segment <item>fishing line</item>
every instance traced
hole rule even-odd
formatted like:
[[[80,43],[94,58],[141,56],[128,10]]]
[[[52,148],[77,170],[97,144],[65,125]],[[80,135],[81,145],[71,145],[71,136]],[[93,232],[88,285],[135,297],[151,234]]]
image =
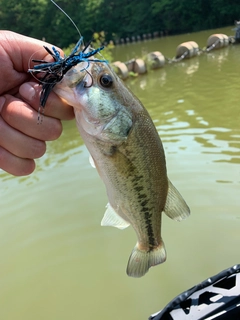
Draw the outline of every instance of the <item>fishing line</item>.
[[[82,36],[77,26],[73,20],[60,6],[53,0],[50,1],[66,16],[72,23],[78,32],[78,33],[80,37]]]

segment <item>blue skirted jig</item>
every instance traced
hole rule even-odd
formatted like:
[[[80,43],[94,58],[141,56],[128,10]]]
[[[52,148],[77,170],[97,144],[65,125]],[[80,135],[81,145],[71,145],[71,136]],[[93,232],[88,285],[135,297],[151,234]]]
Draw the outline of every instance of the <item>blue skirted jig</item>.
[[[83,42],[83,37],[81,36],[79,40],[69,56],[61,57],[59,51],[54,47],[52,47],[52,52],[48,47],[44,46],[45,50],[54,58],[54,62],[48,62],[44,60],[38,60],[34,59],[31,61],[40,63],[27,71],[31,72],[33,74],[44,73],[45,75],[38,80],[42,83],[42,90],[40,98],[40,104],[42,108],[44,108],[48,97],[51,91],[57,83],[61,81],[64,75],[73,67],[82,62],[87,62],[87,66],[81,71],[87,71],[90,62],[107,62],[106,60],[92,59],[88,59],[93,56],[105,48],[103,46],[88,52],[86,52],[91,43],[91,41],[86,45],[82,51],[79,51],[80,47]]]

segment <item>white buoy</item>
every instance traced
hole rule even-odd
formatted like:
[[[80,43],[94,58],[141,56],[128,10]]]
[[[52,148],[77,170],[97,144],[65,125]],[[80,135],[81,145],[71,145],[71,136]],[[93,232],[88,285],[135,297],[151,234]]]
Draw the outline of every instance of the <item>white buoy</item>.
[[[227,35],[223,34],[214,34],[210,36],[207,41],[207,48],[216,49],[222,48],[228,46],[229,42],[229,39]]]
[[[135,73],[142,74],[146,73],[147,70],[146,67],[145,63],[143,59],[136,59],[134,63],[133,70]]]
[[[199,47],[197,43],[193,41],[189,41],[187,42],[182,43],[177,47],[176,54],[176,59],[181,58],[179,57],[184,56],[184,58],[190,58],[196,56],[199,50]]]
[[[112,62],[112,66],[113,66],[115,71],[119,76],[120,78],[124,80],[124,79],[128,78],[128,69],[126,65],[123,62],[117,61],[113,63]]]
[[[165,62],[165,58],[162,54],[162,53],[158,51],[154,51],[146,55],[145,59],[144,59],[148,68],[151,69],[156,69],[164,66]]]
[[[133,72],[139,74],[143,74],[147,71],[145,63],[143,59],[132,59],[126,62],[125,63],[127,67],[129,72]]]

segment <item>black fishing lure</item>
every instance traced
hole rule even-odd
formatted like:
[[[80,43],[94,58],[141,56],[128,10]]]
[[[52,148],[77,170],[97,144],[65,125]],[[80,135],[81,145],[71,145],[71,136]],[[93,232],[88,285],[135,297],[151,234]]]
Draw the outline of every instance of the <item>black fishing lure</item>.
[[[44,108],[48,97],[51,91],[57,83],[61,81],[63,77],[70,69],[76,65],[81,62],[86,62],[88,63],[86,67],[82,69],[82,71],[87,70],[90,62],[107,62],[106,60],[92,59],[88,59],[93,56],[99,52],[104,49],[104,46],[93,50],[86,53],[86,50],[89,48],[91,41],[86,45],[82,51],[79,51],[80,47],[83,42],[83,37],[81,36],[79,40],[69,56],[61,57],[59,51],[54,47],[52,47],[52,52],[48,47],[44,46],[45,50],[54,58],[54,62],[48,62],[44,60],[40,60],[34,59],[31,61],[40,63],[27,71],[31,72],[33,74],[44,73],[44,76],[39,79],[42,85],[42,89],[40,99],[40,104],[42,108]]]

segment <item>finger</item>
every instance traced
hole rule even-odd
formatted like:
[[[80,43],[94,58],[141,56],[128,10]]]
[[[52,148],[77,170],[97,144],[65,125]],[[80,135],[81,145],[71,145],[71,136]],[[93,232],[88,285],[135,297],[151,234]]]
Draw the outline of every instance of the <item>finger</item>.
[[[1,147],[0,148],[0,168],[9,173],[10,174],[17,176],[23,176],[31,174],[34,170],[35,168],[35,164],[34,160],[30,159],[26,159],[20,158],[14,155],[5,149]]]
[[[0,146],[17,157],[33,159],[41,157],[46,151],[46,146],[45,142],[28,136],[16,130],[10,126],[0,117]]]
[[[57,119],[51,117],[43,116],[41,123],[37,123],[39,122],[38,116],[39,118],[38,112],[32,108],[28,104],[23,101],[16,98],[10,95],[5,95],[5,102],[2,108],[1,115],[5,123],[12,128],[12,133],[12,136],[17,134],[13,134],[14,129],[23,135],[39,140],[45,141],[49,141],[57,139],[61,135],[62,131],[62,126],[61,122]],[[23,137],[20,138],[23,139]]]
[[[70,106],[60,98],[53,92],[51,92],[48,98],[46,105],[44,109],[44,114],[61,120],[70,120],[74,118],[74,115],[73,108]],[[42,88],[42,87],[34,82],[28,82],[23,84],[22,84],[19,89],[19,93],[23,100],[29,103],[34,109],[38,111],[40,104],[40,96]]]

